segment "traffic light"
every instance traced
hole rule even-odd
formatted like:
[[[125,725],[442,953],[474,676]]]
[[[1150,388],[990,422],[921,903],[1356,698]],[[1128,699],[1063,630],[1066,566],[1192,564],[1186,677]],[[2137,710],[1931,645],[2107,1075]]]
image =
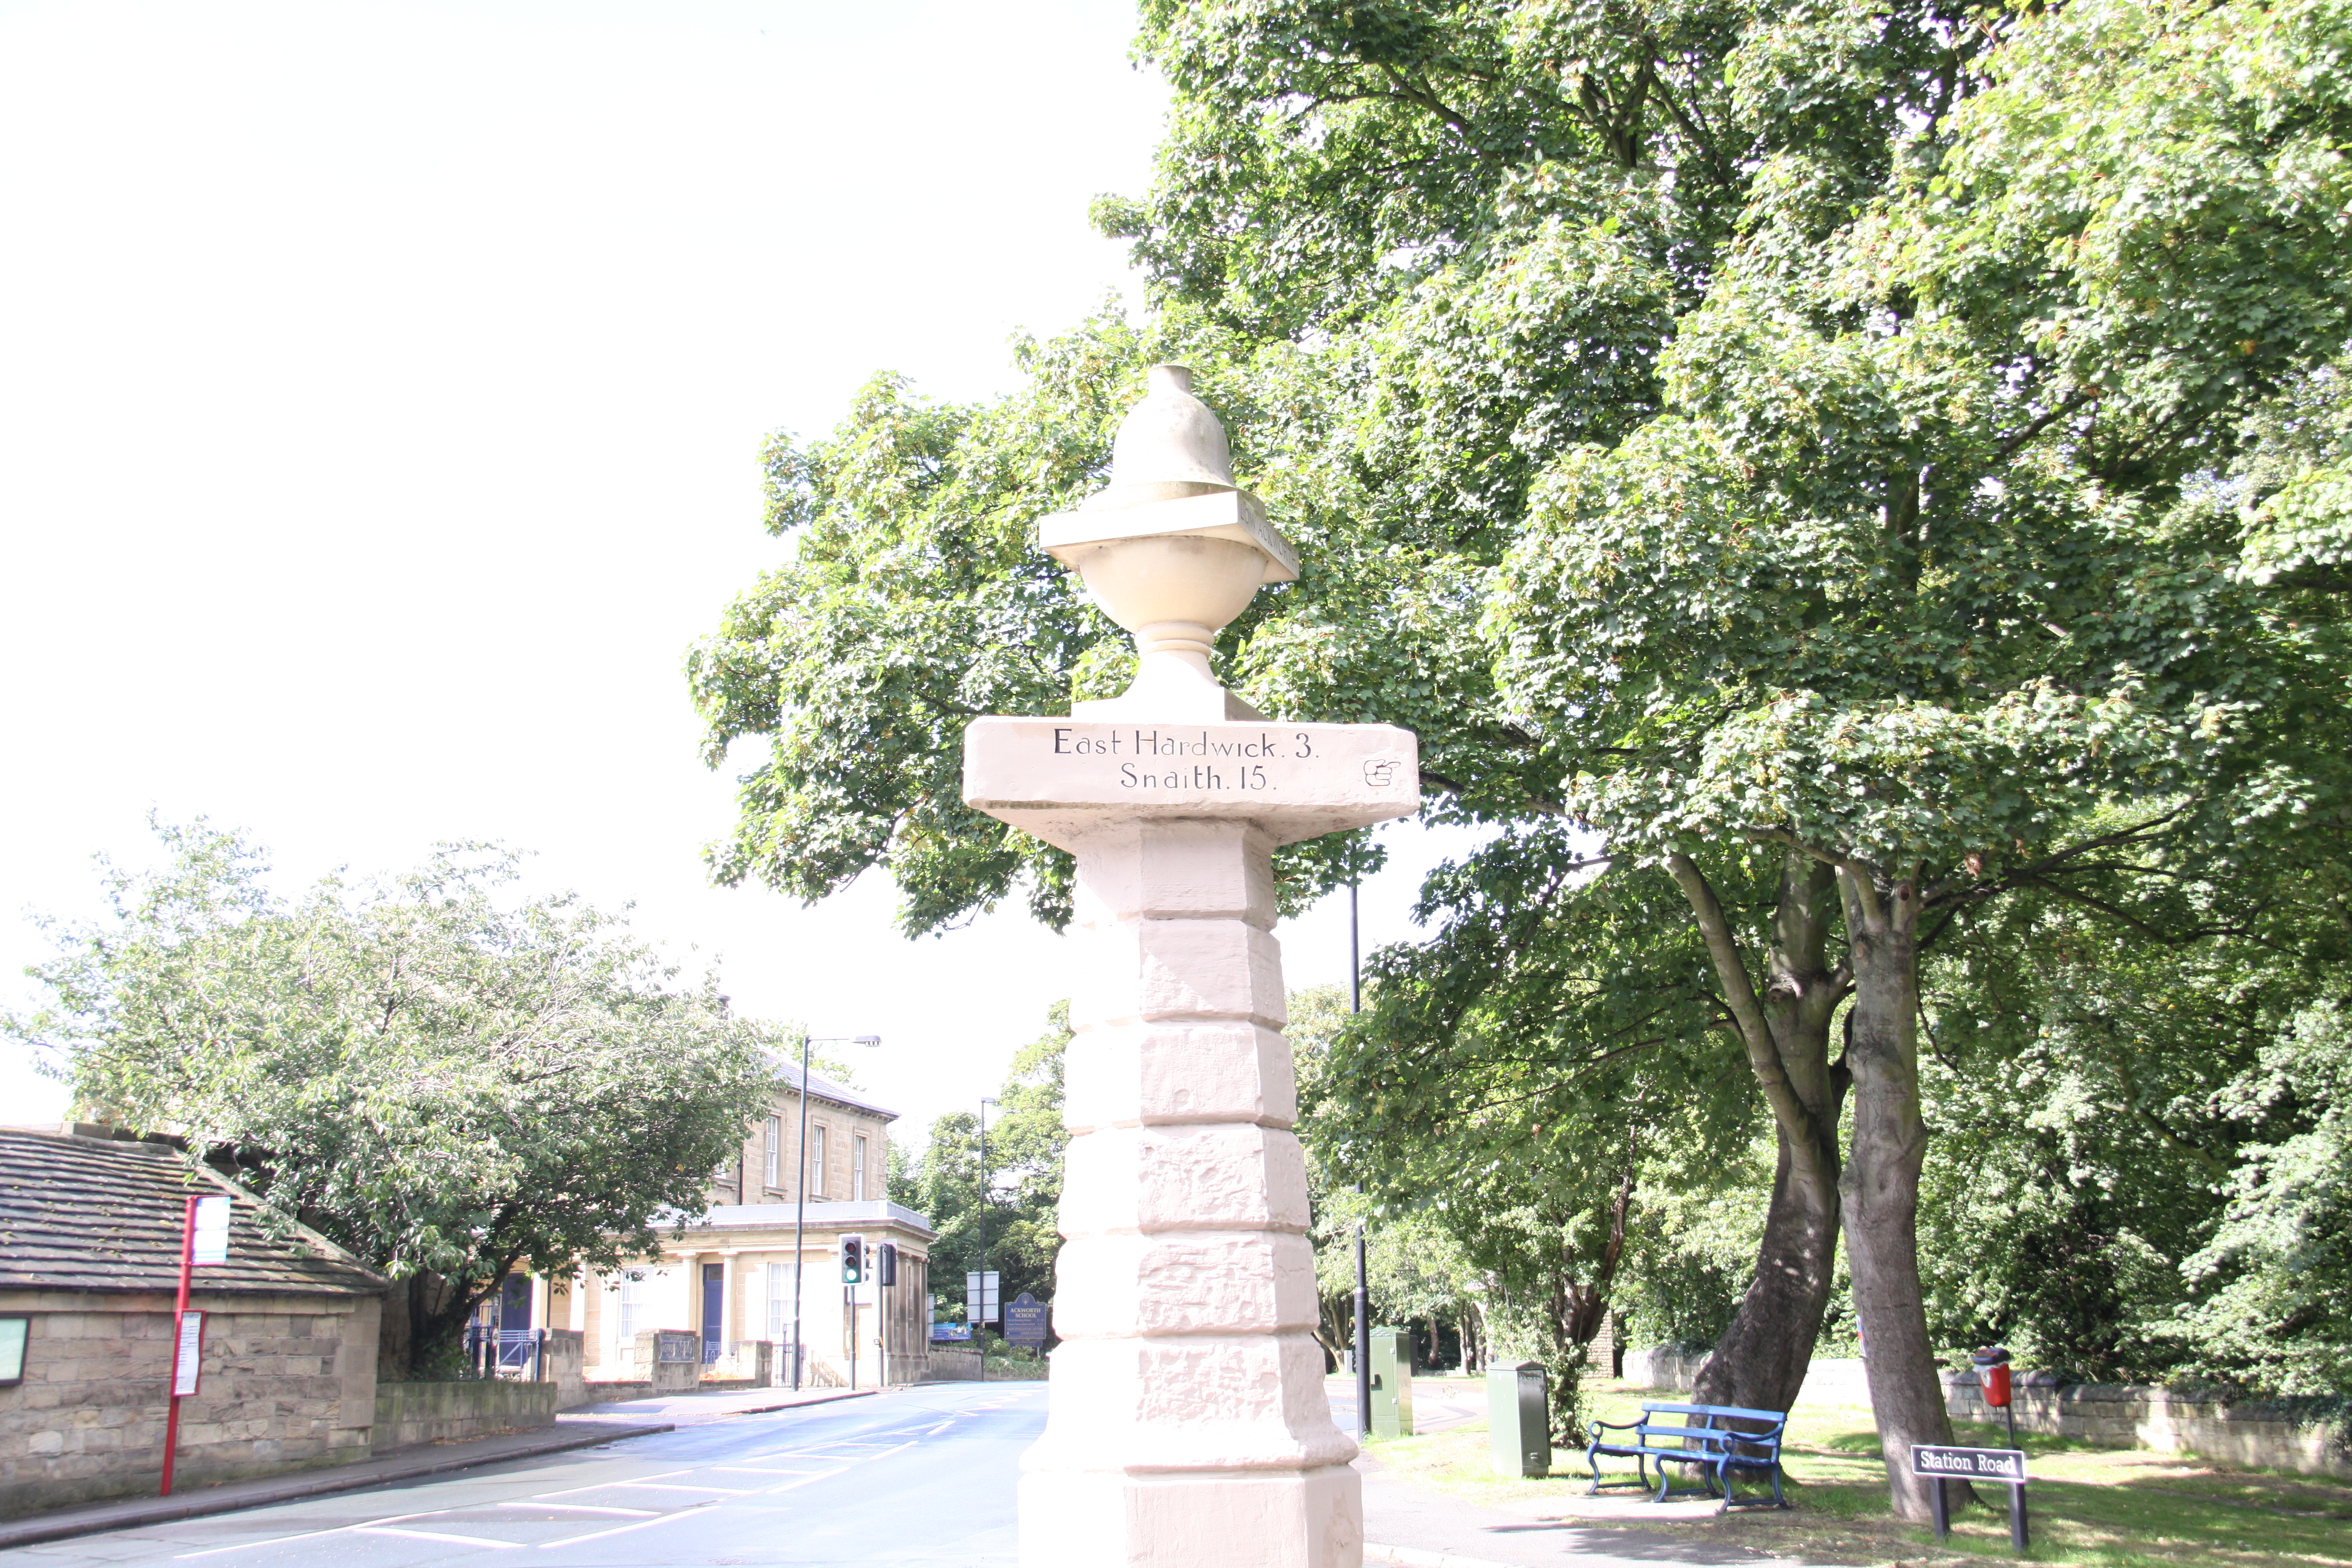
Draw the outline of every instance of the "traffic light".
[[[896,1244],[887,1241],[879,1242],[877,1249],[876,1268],[877,1282],[882,1287],[894,1287],[898,1282],[898,1252]]]
[[[863,1235],[845,1235],[840,1238],[839,1248],[842,1282],[846,1285],[863,1284],[866,1279],[866,1240]]]

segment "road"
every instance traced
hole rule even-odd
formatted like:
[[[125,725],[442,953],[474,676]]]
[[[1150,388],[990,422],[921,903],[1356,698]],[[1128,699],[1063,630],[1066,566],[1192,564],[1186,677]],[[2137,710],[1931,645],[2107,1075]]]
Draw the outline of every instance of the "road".
[[[1045,1384],[938,1384],[832,1405],[730,1418],[619,1443],[375,1489],[16,1549],[0,1558],[61,1568],[164,1563],[206,1568],[397,1568],[494,1559],[519,1549],[533,1565],[868,1564],[956,1563],[966,1568],[1008,1568],[1015,1562],[1014,1497],[1019,1456],[1041,1433],[1046,1406]]]

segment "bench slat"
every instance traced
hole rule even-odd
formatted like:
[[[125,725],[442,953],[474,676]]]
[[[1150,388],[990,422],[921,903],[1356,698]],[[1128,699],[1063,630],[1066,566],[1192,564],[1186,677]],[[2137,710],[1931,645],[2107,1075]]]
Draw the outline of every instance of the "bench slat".
[[[1654,1412],[1675,1414],[1701,1415],[1717,1417],[1764,1421],[1785,1425],[1787,1413],[1747,1408],[1681,1404],[1645,1404],[1643,1407],[1644,1414]]]

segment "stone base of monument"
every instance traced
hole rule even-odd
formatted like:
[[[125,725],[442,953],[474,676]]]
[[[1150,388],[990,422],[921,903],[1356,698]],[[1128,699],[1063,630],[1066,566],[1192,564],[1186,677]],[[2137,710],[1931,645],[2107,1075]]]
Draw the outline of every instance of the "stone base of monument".
[[[1146,1564],[1218,1564],[1239,1568],[1356,1568],[1362,1562],[1360,1477],[1344,1463],[1302,1472],[1150,1475],[1031,1474],[1021,1482],[1019,1542],[1023,1563],[1085,1564],[1103,1568],[1139,1568]]]

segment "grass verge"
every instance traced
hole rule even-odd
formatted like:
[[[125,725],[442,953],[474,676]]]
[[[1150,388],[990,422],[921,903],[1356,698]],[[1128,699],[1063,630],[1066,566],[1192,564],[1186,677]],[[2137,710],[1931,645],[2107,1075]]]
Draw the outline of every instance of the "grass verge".
[[[1555,1452],[1556,1474],[1541,1480],[1499,1477],[1491,1469],[1483,1420],[1424,1436],[1370,1442],[1366,1451],[1397,1479],[1529,1517],[1571,1521],[1588,1529],[1656,1531],[1816,1563],[1961,1563],[1981,1558],[2010,1559],[2006,1489],[1980,1488],[1981,1505],[1958,1510],[1948,1542],[1892,1516],[1876,1434],[1864,1406],[1801,1405],[1794,1413],[1783,1457],[1790,1508],[1712,1516],[1713,1501],[1652,1505],[1631,1487],[1592,1499],[1581,1450]],[[2027,1437],[2033,1562],[2108,1568],[2282,1568],[2291,1564],[2352,1565],[2352,1485],[2324,1478],[2226,1468],[2189,1455],[2105,1449],[2055,1438]],[[1620,1384],[1590,1390],[1594,1413],[1604,1420],[1631,1420],[1643,1400],[1668,1397]],[[1961,1443],[2005,1447],[2000,1428],[1959,1425],[1954,1436]],[[1632,1466],[1603,1460],[1603,1479],[1632,1478]]]

